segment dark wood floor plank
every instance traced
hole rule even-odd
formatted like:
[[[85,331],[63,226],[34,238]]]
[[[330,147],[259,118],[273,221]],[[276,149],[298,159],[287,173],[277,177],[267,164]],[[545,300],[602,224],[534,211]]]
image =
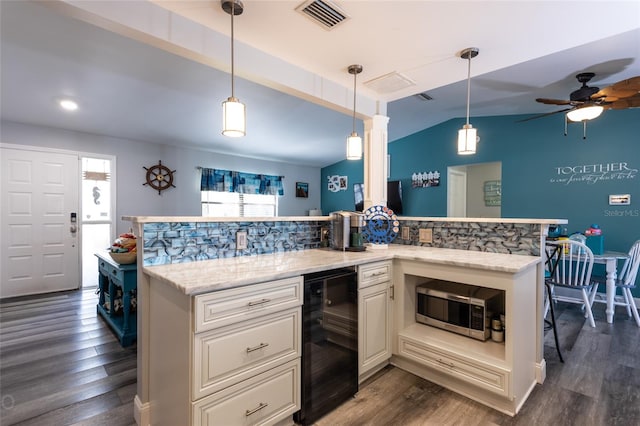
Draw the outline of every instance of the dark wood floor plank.
[[[3,398],[0,422],[3,426],[13,424],[28,425],[107,424],[107,419],[112,419],[110,426],[133,425],[133,401],[136,391],[136,347],[122,348],[104,321],[96,315],[97,296],[90,290],[19,298],[0,302],[1,319],[0,324],[0,392]]]
[[[129,370],[112,376],[106,377],[92,382],[69,388],[64,388],[58,392],[23,403],[18,403],[10,410],[2,410],[2,424],[11,424],[23,421],[40,416],[48,412],[57,410],[67,406],[73,404],[113,391],[120,387],[132,384],[136,381],[136,370]]]

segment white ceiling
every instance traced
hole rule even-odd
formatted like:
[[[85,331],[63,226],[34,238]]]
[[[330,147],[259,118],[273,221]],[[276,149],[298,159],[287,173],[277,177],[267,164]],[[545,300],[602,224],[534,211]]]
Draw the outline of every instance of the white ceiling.
[[[247,106],[248,136],[238,140],[220,136],[221,104],[230,94],[230,79],[227,73],[228,63],[186,59],[179,50],[132,29],[127,20],[135,19],[123,12],[118,24],[92,19],[102,27],[87,22],[87,15],[73,11],[90,6],[82,0],[62,9],[57,1],[37,3],[0,1],[1,71],[1,119],[145,141],[193,147],[231,154],[321,167],[344,159],[344,142],[352,127],[352,97],[345,96],[335,105],[327,105],[326,99],[313,100],[313,93],[299,93],[258,66],[249,67],[239,55],[248,49],[255,49],[327,82],[333,82],[352,94],[353,78],[346,70],[349,64],[363,64],[364,70],[358,77],[358,97],[376,101],[388,117],[390,142],[452,118],[465,116],[467,62],[459,58],[459,52],[466,47],[478,47],[481,53],[471,62],[471,123],[476,116],[547,113],[561,108],[535,103],[537,97],[568,99],[569,93],[579,87],[574,74],[589,71],[597,74],[590,84],[603,87],[623,79],[640,75],[640,2],[590,1],[335,1],[351,18],[329,31],[294,10],[302,1],[244,1],[245,12],[235,18],[236,68],[236,94]],[[220,1],[110,2],[106,7],[112,10],[147,6],[170,13],[170,25],[197,35],[196,29],[205,28],[228,38],[231,18],[221,10]],[[395,71],[416,84],[387,94],[374,91],[366,83]],[[82,107],[72,115],[55,108],[56,97],[73,96]],[[434,100],[425,102],[412,95],[426,91]],[[228,45],[219,55],[228,59]],[[357,120],[357,131],[362,134],[362,120]]]

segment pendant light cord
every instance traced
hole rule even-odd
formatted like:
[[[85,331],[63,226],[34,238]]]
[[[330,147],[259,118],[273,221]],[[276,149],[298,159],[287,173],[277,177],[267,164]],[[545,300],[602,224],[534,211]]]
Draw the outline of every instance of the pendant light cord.
[[[469,125],[470,97],[470,77],[471,57],[471,53],[469,53],[468,56],[468,75],[467,94],[467,98],[466,119],[466,125]]]
[[[353,133],[355,133],[356,121],[356,79],[357,73],[354,72],[354,85],[353,104]]]
[[[235,99],[234,88],[234,25],[235,5],[235,1],[232,1],[231,10],[231,97]]]

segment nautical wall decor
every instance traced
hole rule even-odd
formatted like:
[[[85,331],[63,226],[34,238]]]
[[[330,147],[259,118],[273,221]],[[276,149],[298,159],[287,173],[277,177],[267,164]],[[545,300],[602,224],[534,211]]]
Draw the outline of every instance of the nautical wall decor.
[[[155,190],[157,190],[159,195],[161,195],[161,191],[165,190],[171,187],[176,187],[173,183],[173,176],[176,171],[164,166],[159,160],[159,163],[148,168],[143,166],[146,171],[146,181],[142,186],[148,185]]]
[[[440,182],[440,176],[441,176],[439,171],[430,171],[428,172],[417,172],[413,173],[411,177],[412,183],[412,188],[424,188],[428,187],[439,186]]]

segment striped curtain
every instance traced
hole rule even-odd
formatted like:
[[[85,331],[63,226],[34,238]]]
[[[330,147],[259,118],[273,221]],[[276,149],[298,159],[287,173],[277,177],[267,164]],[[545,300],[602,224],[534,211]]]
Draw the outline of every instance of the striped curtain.
[[[233,192],[251,194],[284,195],[283,176],[278,176],[258,174],[216,169],[201,168],[201,191]]]

